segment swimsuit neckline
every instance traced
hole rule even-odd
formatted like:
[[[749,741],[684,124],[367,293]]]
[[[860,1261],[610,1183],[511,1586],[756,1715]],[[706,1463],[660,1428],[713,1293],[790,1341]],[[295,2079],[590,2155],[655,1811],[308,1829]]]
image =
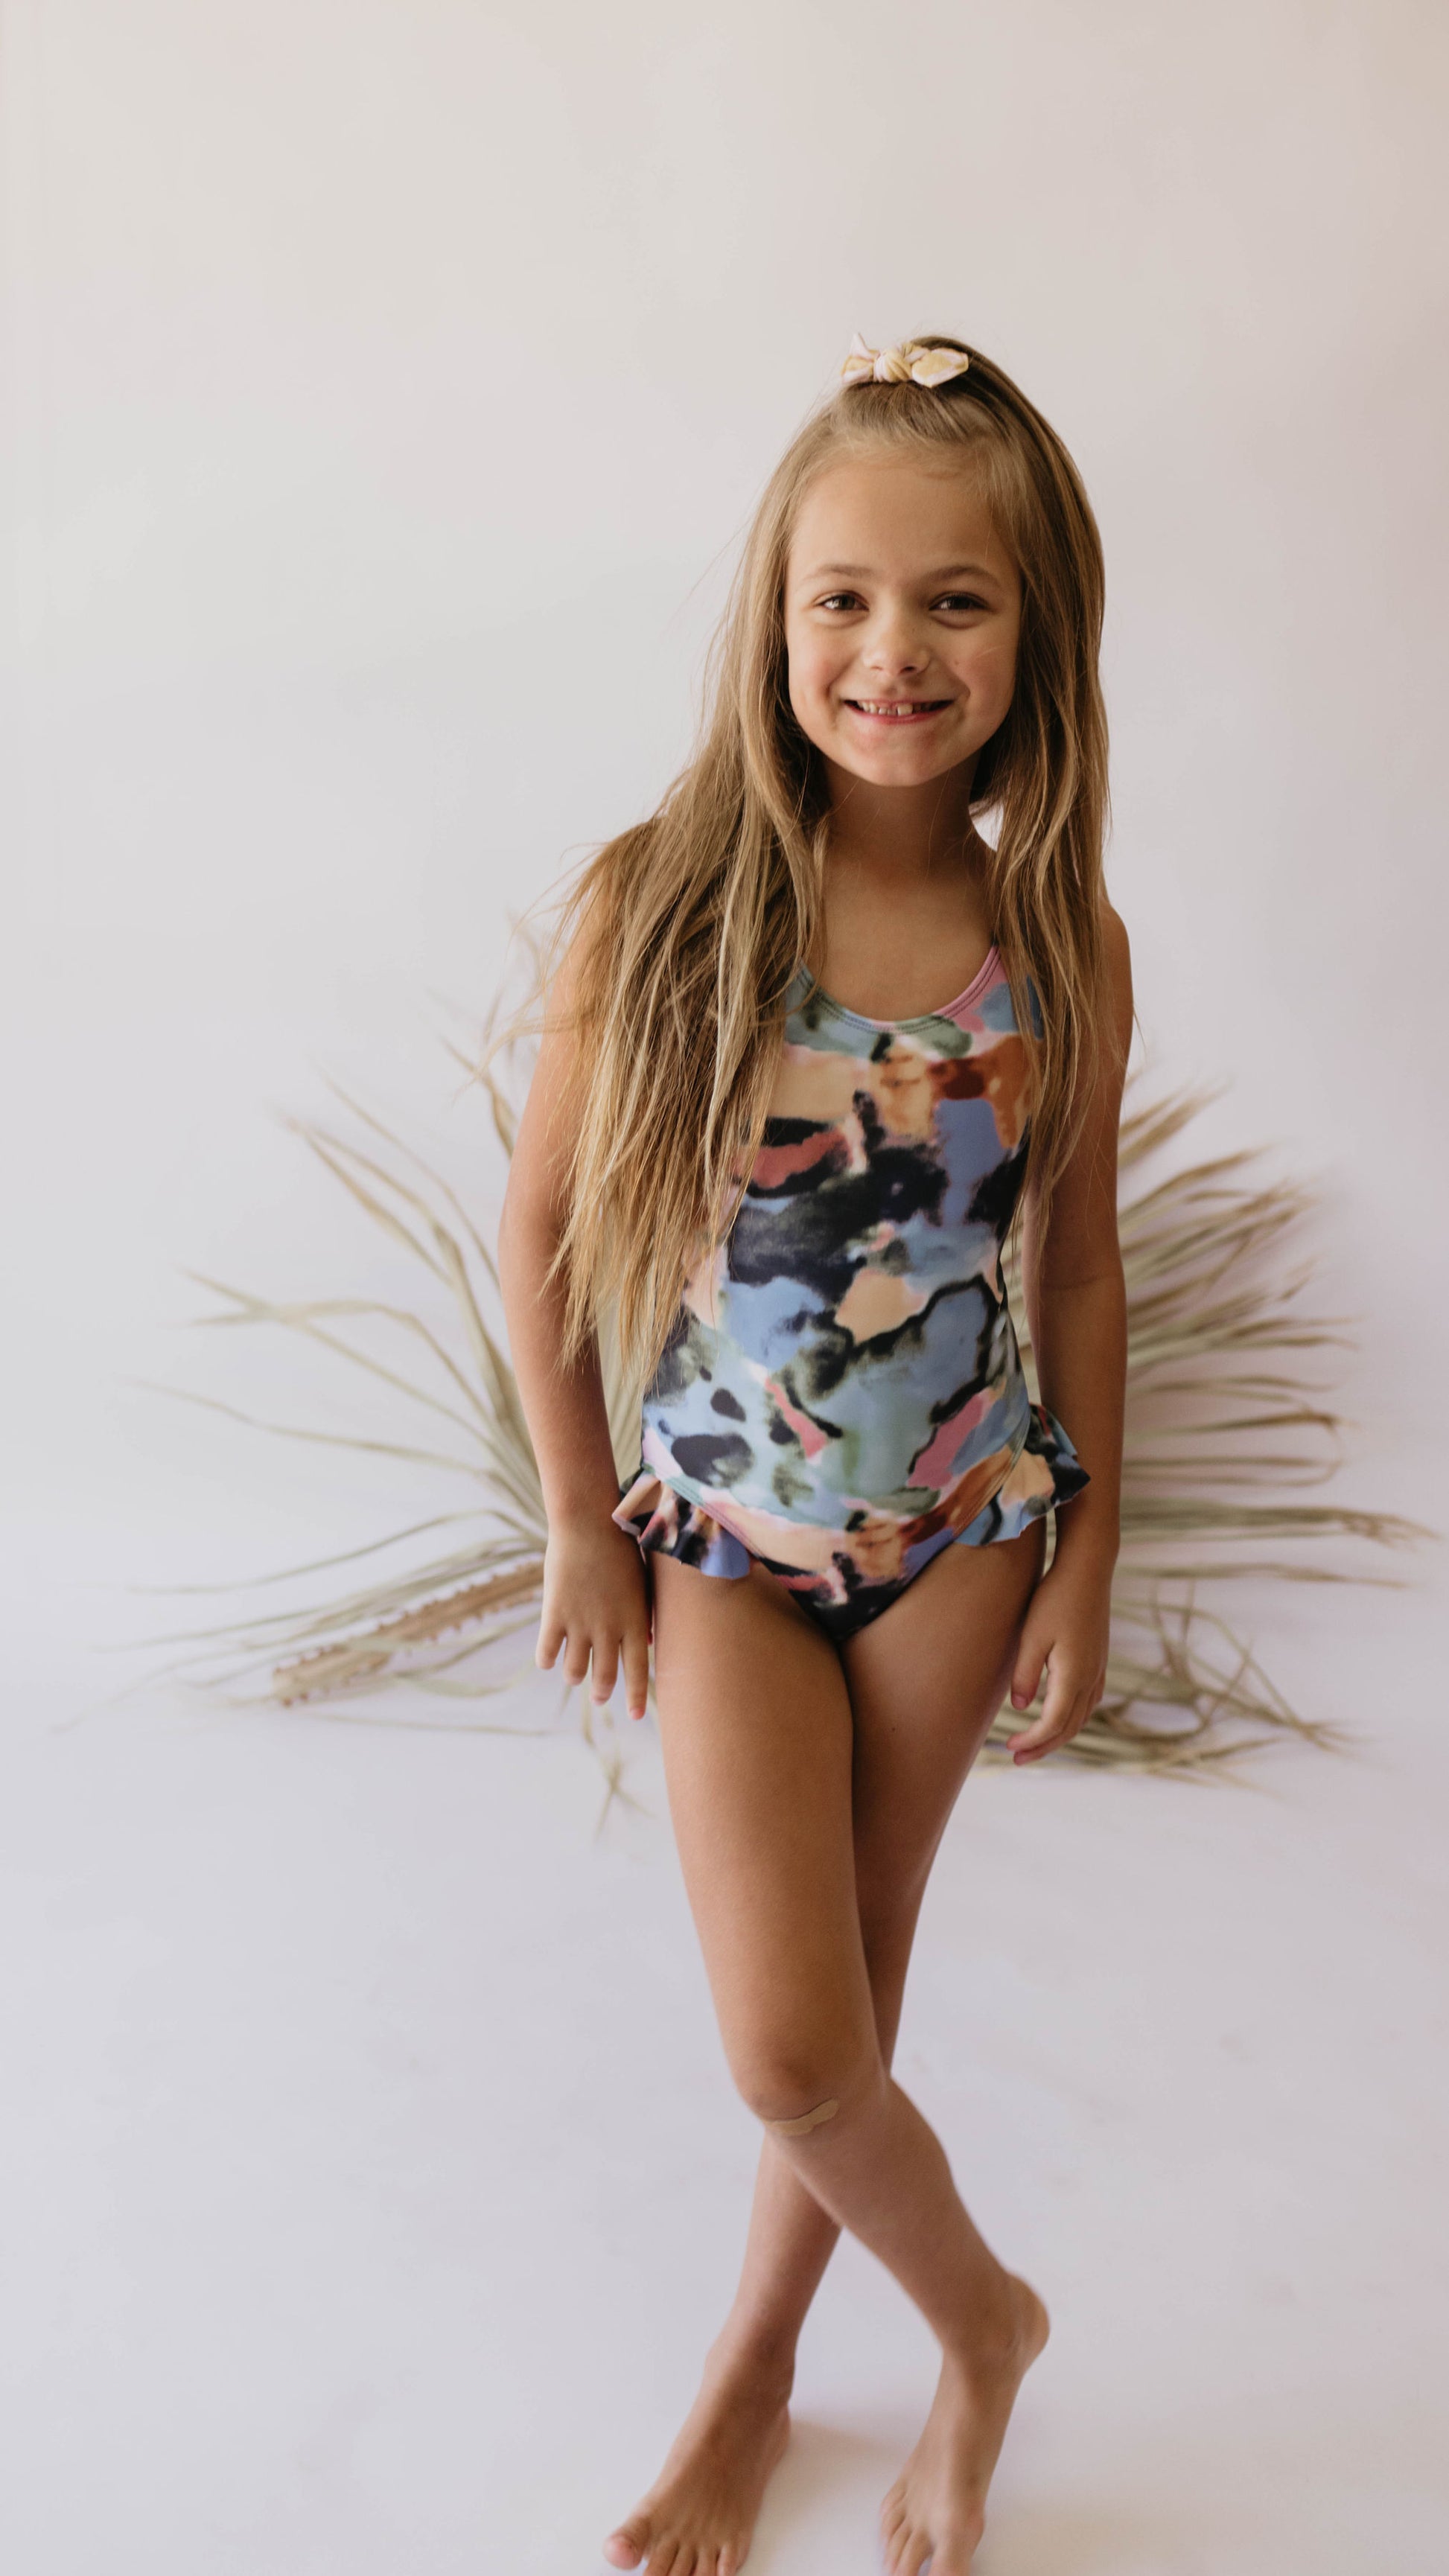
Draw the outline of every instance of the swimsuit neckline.
[[[891,1019],[875,1019],[847,1007],[828,991],[807,969],[802,967],[803,992],[813,991],[816,997],[841,1018],[879,1033],[891,1030],[912,1030],[926,1027],[933,1021],[943,1019],[958,1022],[958,1016],[977,1000],[993,977],[1000,963],[997,945],[993,940],[980,968],[966,988],[951,1001],[930,1012]]]

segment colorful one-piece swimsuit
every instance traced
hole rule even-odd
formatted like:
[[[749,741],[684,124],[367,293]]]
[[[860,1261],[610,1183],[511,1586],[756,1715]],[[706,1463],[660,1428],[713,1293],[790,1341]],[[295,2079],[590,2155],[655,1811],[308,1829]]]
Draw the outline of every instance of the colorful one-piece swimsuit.
[[[641,1544],[711,1574],[739,1578],[760,1560],[837,1643],[882,1613],[945,1546],[1008,1540],[1087,1483],[1067,1434],[1047,1411],[1030,1403],[999,1264],[1025,1170],[1027,1061],[1005,972],[994,947],[967,991],[935,1014],[881,1023],[844,1009],[802,970],[790,992],[781,1064],[762,1143],[727,1239],[689,1280],[675,1328],[642,1401],[642,1466],[613,1515]]]

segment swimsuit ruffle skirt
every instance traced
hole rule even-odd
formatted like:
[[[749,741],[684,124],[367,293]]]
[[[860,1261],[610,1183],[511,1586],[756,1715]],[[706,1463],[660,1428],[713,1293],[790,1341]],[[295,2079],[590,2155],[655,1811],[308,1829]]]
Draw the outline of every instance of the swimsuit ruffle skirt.
[[[642,1464],[613,1515],[649,1553],[664,1552],[708,1574],[738,1578],[760,1560],[838,1642],[881,1613],[945,1546],[1006,1541],[1088,1482],[1061,1423],[1030,1401],[1002,1280],[1001,1251],[1024,1182],[1028,1063],[1004,969],[994,947],[967,991],[937,1013],[884,1024],[845,1010],[802,970],[790,992],[782,1060],[762,1143],[728,1238],[688,1282],[678,1320],[642,1402]]]

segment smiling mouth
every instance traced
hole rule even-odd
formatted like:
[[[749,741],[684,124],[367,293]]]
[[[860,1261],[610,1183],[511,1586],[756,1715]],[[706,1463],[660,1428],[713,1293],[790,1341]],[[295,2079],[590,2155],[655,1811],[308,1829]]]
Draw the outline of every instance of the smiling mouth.
[[[872,719],[898,724],[917,722],[935,715],[951,704],[950,700],[930,701],[898,700],[890,701],[846,699],[844,703],[855,712]]]

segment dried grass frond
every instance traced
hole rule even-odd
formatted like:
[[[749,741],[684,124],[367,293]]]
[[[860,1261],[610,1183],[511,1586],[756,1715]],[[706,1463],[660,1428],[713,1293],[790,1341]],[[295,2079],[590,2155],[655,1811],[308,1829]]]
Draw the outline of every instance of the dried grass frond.
[[[1310,1268],[1294,1251],[1315,1200],[1300,1183],[1263,1181],[1250,1153],[1223,1154],[1152,1176],[1208,1100],[1189,1090],[1149,1099],[1133,1082],[1121,1127],[1121,1236],[1129,1306],[1122,1549],[1113,1590],[1112,1650],[1103,1702],[1068,1752],[1087,1766],[1210,1778],[1231,1756],[1286,1737],[1329,1745],[1333,1729],[1295,1714],[1223,1615],[1202,1605],[1200,1587],[1250,1576],[1271,1582],[1386,1581],[1363,1552],[1400,1550],[1425,1533],[1395,1515],[1293,1498],[1337,1472],[1345,1429],[1324,1370],[1352,1341],[1344,1323],[1304,1304]],[[184,1649],[173,1668],[224,1689],[329,1714],[368,1712],[501,1731],[470,1707],[506,1692],[517,1673],[498,1674],[493,1650],[533,1619],[547,1528],[536,1462],[499,1329],[496,1264],[486,1235],[451,1185],[371,1111],[336,1093],[369,1142],[302,1118],[287,1123],[354,1205],[428,1276],[435,1314],[367,1296],[275,1301],[202,1278],[221,1306],[206,1323],[291,1332],[449,1428],[451,1448],[264,1420],[206,1394],[187,1398],[278,1436],[331,1443],[471,1479],[477,1502],[267,1580],[283,1584],[396,1551],[395,1568],[304,1606],[229,1618],[161,1641]],[[471,1058],[450,1046],[459,1068],[480,1085],[505,1154],[516,1140],[517,1053]],[[605,1333],[606,1392],[620,1464],[631,1464],[639,1394]],[[584,1704],[583,1728],[605,1769],[608,1796],[622,1793],[619,1745]],[[445,1554],[411,1562],[410,1543],[445,1527],[472,1530]],[[1007,1264],[1029,1381],[1036,1381],[1013,1258]],[[999,1718],[987,1747],[1002,1753],[1031,1712]],[[460,1712],[440,1722],[420,1715],[426,1699]],[[362,1334],[384,1337],[390,1356],[380,1358]]]

